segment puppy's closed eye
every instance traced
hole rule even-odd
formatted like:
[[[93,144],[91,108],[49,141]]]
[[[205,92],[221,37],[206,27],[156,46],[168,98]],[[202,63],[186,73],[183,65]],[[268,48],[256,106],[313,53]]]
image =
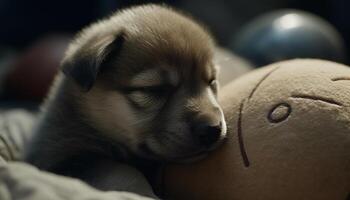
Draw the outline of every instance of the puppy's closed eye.
[[[153,97],[155,96],[150,95],[145,92],[141,91],[133,91],[128,95],[129,99],[133,104],[139,108],[146,109],[144,108],[149,108],[153,106],[158,103],[157,102],[155,98]]]
[[[166,95],[170,93],[172,89],[173,88],[169,85],[164,84],[164,85],[147,86],[145,87],[138,87],[133,90],[138,91],[149,94],[150,95],[161,97]]]
[[[128,91],[128,96],[130,101],[136,106],[143,109],[152,108],[160,108],[162,104],[166,101],[166,99],[170,93],[171,93],[172,89],[170,86],[166,85],[157,85],[155,86],[151,86],[139,87],[129,88]]]

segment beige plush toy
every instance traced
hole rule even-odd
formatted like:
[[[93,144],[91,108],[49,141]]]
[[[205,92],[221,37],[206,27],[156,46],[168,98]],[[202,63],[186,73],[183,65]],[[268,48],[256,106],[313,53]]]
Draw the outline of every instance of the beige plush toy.
[[[229,133],[226,143],[218,150],[214,152],[206,159],[194,164],[168,166],[164,169],[162,179],[162,189],[165,199],[185,199],[270,200],[345,200],[350,199],[350,68],[334,62],[311,60],[294,60],[277,63],[254,71],[236,80],[223,88],[221,98],[229,128]]]

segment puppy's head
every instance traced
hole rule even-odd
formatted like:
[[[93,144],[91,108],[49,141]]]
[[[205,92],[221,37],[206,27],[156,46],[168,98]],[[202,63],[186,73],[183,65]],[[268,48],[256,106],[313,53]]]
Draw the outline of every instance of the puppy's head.
[[[222,140],[226,133],[226,126],[222,111],[217,102],[218,83],[216,79],[217,71],[212,62],[212,53],[213,43],[211,37],[199,25],[188,18],[168,8],[152,5],[131,8],[115,14],[108,19],[99,22],[84,30],[71,45],[63,62],[63,70],[67,77],[71,78],[73,85],[77,88],[76,97],[79,102],[79,108],[86,122],[113,141],[123,144],[131,151],[141,156],[153,159],[179,161],[203,155],[217,146]]]

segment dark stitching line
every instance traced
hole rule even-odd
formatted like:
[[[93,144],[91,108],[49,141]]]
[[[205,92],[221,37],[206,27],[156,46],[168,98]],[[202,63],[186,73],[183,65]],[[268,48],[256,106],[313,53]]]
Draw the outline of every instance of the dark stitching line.
[[[326,103],[331,104],[338,106],[343,106],[342,104],[338,102],[328,98],[316,96],[304,95],[292,95],[291,99],[292,98],[300,98],[312,100],[322,101]]]
[[[258,88],[262,83],[263,81],[267,79],[268,75],[269,76],[275,71],[279,68],[279,66],[275,68],[266,74],[257,84],[253,89],[248,98],[248,100],[251,99],[251,98]]]
[[[350,77],[339,77],[337,78],[333,78],[330,80],[334,81],[337,81],[350,80]]]
[[[242,113],[244,105],[244,100],[243,100],[240,105],[238,121],[237,129],[238,139],[241,154],[245,167],[249,167],[250,165],[250,163],[245,149],[242,134]]]
[[[239,145],[241,154],[245,167],[249,167],[250,166],[250,162],[245,149],[242,134],[242,113],[244,105],[244,100],[243,100],[240,105],[238,123],[237,129],[238,139]],[[248,97],[248,101],[250,100],[258,88],[262,83],[265,80],[274,72],[280,67],[278,66],[276,67],[265,75],[257,84],[253,89]]]

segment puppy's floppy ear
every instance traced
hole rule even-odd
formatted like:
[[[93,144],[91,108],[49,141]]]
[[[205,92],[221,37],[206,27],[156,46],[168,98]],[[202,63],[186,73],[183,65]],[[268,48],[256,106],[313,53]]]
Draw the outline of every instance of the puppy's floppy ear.
[[[74,79],[79,86],[85,91],[89,91],[92,87],[99,73],[103,68],[105,63],[111,55],[117,55],[121,49],[122,45],[124,42],[124,33],[125,32],[121,31],[117,34],[106,34],[104,37],[98,34],[89,38],[82,37],[79,41],[79,39],[74,43],[70,46],[62,63],[62,70],[65,75]]]

